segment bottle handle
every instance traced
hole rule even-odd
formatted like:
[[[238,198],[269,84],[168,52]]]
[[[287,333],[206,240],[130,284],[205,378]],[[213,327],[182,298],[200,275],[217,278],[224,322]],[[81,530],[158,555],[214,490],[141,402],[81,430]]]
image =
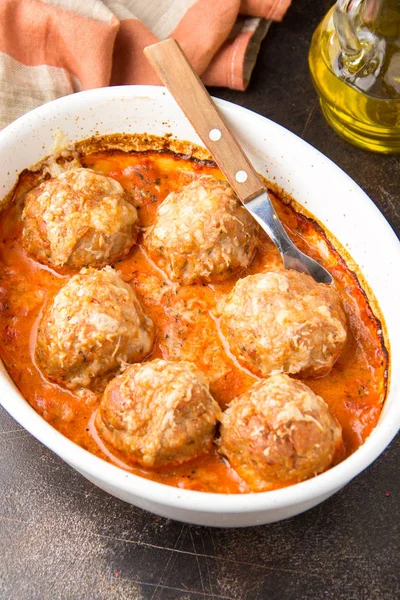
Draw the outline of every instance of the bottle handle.
[[[362,53],[362,46],[356,32],[356,19],[359,15],[365,0],[337,0],[333,14],[333,20],[336,32],[341,48],[342,53],[347,60],[352,61],[356,60]]]

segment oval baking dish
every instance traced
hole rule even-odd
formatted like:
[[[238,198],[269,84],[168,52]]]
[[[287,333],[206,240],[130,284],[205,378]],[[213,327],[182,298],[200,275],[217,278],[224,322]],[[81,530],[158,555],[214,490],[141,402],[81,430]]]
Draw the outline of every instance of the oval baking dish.
[[[6,410],[34,435],[85,476],[105,490],[127,501],[162,515],[185,521],[216,526],[241,526],[269,522],[294,515],[315,505],[339,489],[377,457],[394,436],[399,426],[400,412],[395,402],[397,380],[392,376],[386,401],[378,423],[363,445],[342,462],[316,477],[284,488],[255,494],[216,494],[172,487],[144,479],[105,462],[69,441],[39,417],[18,392],[3,368],[0,381],[1,400]],[[289,193],[327,228],[346,250],[360,269],[363,278],[372,289],[387,329],[385,343],[390,348],[392,371],[395,375],[399,352],[399,340],[395,312],[400,295],[392,276],[399,254],[397,240],[387,223],[361,190],[339,169],[315,150],[282,128],[259,116],[230,104],[217,102],[240,140],[257,170]],[[50,103],[19,119],[0,134],[0,149],[3,165],[2,182],[5,195],[11,190],[19,173],[50,154],[54,147],[54,136],[62,133],[70,144],[95,136],[115,135],[115,141],[123,139],[114,134],[142,134],[140,138],[171,135],[194,144],[199,144],[197,137],[168,94],[161,88],[132,86],[85,92]],[[382,254],[377,257],[366,233],[369,222],[374,224]],[[359,228],[360,213],[366,229]],[[387,262],[382,261],[381,256],[390,256]]]

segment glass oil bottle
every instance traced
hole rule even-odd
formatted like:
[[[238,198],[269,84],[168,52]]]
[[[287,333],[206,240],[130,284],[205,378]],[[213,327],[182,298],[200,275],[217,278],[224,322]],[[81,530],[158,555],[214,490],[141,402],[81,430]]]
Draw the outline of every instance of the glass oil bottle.
[[[383,153],[400,153],[400,0],[338,0],[314,32],[309,55],[309,64],[314,85],[318,93],[323,114],[335,130],[348,141],[362,148]]]

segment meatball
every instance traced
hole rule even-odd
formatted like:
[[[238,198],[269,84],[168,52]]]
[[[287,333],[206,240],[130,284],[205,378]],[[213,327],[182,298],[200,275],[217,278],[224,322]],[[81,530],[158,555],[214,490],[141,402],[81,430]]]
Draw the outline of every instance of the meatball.
[[[48,378],[70,389],[81,387],[95,388],[101,378],[116,371],[122,363],[140,361],[149,353],[153,342],[153,325],[150,319],[145,316],[134,292],[111,267],[106,267],[102,270],[84,269],[76,275],[59,291],[45,310],[39,325],[35,354],[37,364]]]
[[[96,418],[96,425],[100,435],[104,440],[124,454],[128,459],[147,467],[155,467],[180,464],[207,452],[211,449],[217,420],[222,415],[219,406],[210,394],[208,387],[203,375],[192,362],[174,362],[156,359],[153,361],[131,366],[122,374],[113,379],[106,388]]]
[[[171,280],[178,280],[185,285],[198,281],[212,281],[224,279],[234,272],[247,267],[251,260],[257,244],[257,225],[254,219],[241,204],[228,183],[207,176],[203,176],[186,186],[179,193],[170,193],[159,207],[154,222],[145,234],[145,244],[152,258]]]
[[[329,372],[343,348],[346,338],[346,320],[338,297],[332,286],[316,283],[310,276],[296,271],[284,270],[248,276],[238,281],[233,289],[221,306],[221,330],[228,342],[231,351],[245,366],[258,375],[265,376],[277,371],[295,374],[301,372],[302,376],[321,376]]]
[[[138,218],[136,209],[129,201],[124,189],[117,181],[86,168],[76,168],[65,172],[41,184],[27,194],[22,215],[23,226],[22,233],[22,245],[38,261],[55,268],[65,266],[79,268],[87,266],[101,267],[127,254],[136,240],[137,234],[135,224]]]
[[[325,470],[331,465],[337,451],[342,447],[342,429],[330,412],[326,403],[302,382],[295,380],[284,374],[275,374],[267,379],[257,382],[248,392],[233,400],[222,417],[221,436],[219,442],[219,452],[227,458],[232,466],[254,492],[270,488],[277,484],[283,485],[307,479]]]

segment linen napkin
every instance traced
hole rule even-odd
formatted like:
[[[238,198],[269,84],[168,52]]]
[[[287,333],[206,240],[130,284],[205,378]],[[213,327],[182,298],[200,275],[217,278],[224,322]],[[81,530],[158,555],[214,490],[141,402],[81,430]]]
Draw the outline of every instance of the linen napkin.
[[[292,0],[0,0],[0,128],[29,110],[52,99],[82,90],[112,85],[131,84],[160,84],[159,80],[143,55],[145,46],[170,37],[176,38],[206,85],[243,90],[247,87],[260,45],[272,20],[281,20]]]

